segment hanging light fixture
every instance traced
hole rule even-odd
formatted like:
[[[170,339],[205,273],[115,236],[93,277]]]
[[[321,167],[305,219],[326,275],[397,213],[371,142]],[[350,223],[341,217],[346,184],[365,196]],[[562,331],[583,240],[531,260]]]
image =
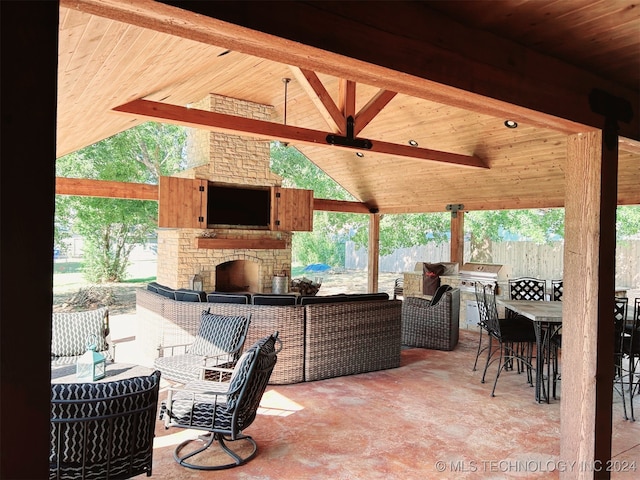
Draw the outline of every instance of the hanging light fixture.
[[[283,123],[286,127],[287,123],[287,112],[288,90],[288,85],[292,79],[284,77],[282,80],[284,84],[284,121]],[[287,142],[283,142],[284,147],[288,147],[289,143]]]

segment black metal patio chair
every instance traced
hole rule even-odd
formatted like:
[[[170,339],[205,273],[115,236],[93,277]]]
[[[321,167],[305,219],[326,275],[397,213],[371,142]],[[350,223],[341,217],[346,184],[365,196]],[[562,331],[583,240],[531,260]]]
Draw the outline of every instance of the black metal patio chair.
[[[51,385],[49,473],[49,480],[78,480],[91,479],[95,480],[126,479],[144,473],[151,477],[154,433],[157,412],[160,372],[156,371],[150,375],[99,383],[64,383]]]
[[[535,331],[532,323],[526,319],[522,321],[517,318],[511,318],[499,319],[496,303],[494,285],[487,283],[484,287],[484,306],[487,316],[487,324],[489,335],[489,342],[487,359],[482,378],[484,384],[487,371],[490,365],[496,361],[499,363],[491,395],[494,396],[498,380],[503,370],[512,370],[514,363],[518,363],[518,374],[521,370],[521,364],[527,373],[527,382],[533,386],[532,365],[532,359],[536,338]],[[494,339],[498,342],[498,348],[493,350],[492,345]]]
[[[161,371],[164,378],[181,383],[186,383],[193,380],[208,379],[221,381],[229,378],[232,371],[242,352],[250,323],[250,315],[244,316],[231,316],[215,315],[203,310],[199,328],[193,343],[185,345],[164,346],[159,357],[154,362],[154,367]]]
[[[180,465],[197,470],[219,470],[239,466],[254,458],[257,452],[257,445],[253,438],[243,433],[255,420],[260,402],[277,360],[277,354],[282,348],[276,332],[259,340],[244,353],[235,368],[230,382],[193,381],[180,388],[170,388],[166,401],[162,403],[160,417],[165,423],[165,428],[175,427],[201,430],[208,433],[195,439],[188,440],[178,445],[174,452],[174,458]],[[215,441],[224,453],[232,458],[233,462],[209,463],[219,458],[210,451],[203,455]],[[189,451],[186,447],[194,442],[200,442],[204,445]]]

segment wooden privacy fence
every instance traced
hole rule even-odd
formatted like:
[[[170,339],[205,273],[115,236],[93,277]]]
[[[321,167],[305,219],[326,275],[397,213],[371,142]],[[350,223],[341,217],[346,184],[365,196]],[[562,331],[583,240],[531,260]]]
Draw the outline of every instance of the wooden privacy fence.
[[[512,277],[530,276],[548,280],[563,278],[563,242],[554,242],[550,244],[537,244],[532,242],[514,241],[506,242],[493,242],[492,247],[492,263],[507,265],[511,267]],[[399,273],[413,270],[417,262],[445,262],[450,260],[450,243],[439,244],[431,244],[399,249],[391,254],[380,257],[379,268],[381,272],[395,272]],[[617,243],[616,264],[616,285],[640,289],[640,240],[626,240]],[[345,269],[367,269],[367,249],[356,249],[354,242],[346,242]],[[464,261],[471,261],[469,243],[465,242]]]

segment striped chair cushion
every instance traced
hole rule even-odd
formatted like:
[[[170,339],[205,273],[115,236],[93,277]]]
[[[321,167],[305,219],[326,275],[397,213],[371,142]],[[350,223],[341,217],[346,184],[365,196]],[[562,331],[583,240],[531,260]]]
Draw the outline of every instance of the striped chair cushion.
[[[97,351],[102,352],[108,350],[104,329],[105,315],[109,314],[107,307],[103,307],[95,310],[82,312],[53,313],[52,318],[52,333],[51,352],[52,356],[74,356],[81,355],[86,352],[89,338],[94,334],[96,343]]]

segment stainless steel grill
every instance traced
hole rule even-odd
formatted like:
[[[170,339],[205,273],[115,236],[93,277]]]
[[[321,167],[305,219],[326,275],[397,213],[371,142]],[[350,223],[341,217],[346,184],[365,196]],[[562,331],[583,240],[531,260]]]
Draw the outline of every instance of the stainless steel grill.
[[[459,287],[461,291],[468,292],[474,292],[476,282],[489,283],[495,283],[499,294],[501,288],[505,288],[511,273],[510,267],[505,265],[484,263],[475,263],[469,262],[464,264],[459,269]]]

